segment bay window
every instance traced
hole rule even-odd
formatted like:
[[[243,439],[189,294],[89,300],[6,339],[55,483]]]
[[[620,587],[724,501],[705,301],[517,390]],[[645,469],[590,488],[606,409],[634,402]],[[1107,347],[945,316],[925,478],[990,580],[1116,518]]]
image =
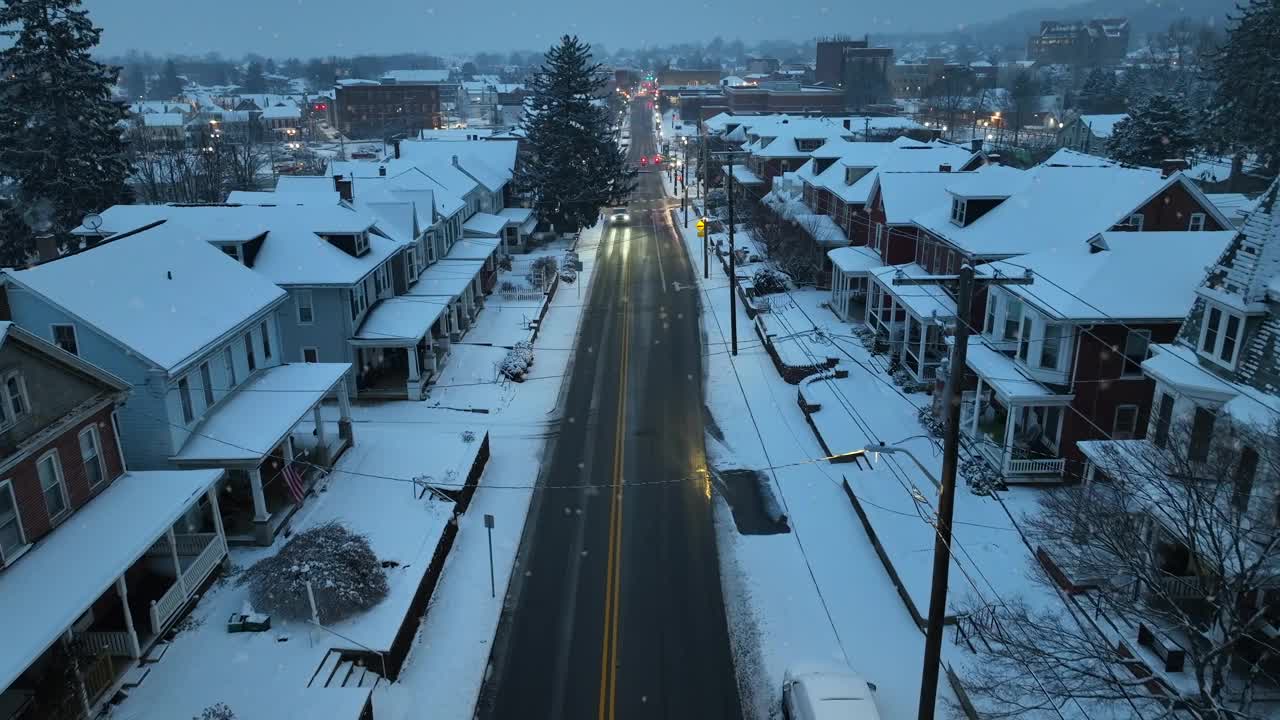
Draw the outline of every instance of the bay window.
[[[1199,354],[1219,364],[1234,368],[1236,362],[1244,323],[1244,317],[1211,304],[1206,306],[1206,310],[1202,324],[1199,348]]]

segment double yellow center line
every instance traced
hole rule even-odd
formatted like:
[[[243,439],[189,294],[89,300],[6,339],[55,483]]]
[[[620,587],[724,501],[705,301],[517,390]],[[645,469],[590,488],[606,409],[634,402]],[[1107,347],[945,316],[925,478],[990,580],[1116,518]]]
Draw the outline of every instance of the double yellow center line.
[[[618,639],[622,523],[623,475],[624,461],[627,375],[629,362],[629,319],[626,306],[626,291],[629,273],[628,254],[623,254],[619,260],[623,263],[622,278],[622,299],[620,356],[618,376],[618,399],[610,499],[608,556],[606,575],[604,622],[602,636],[601,680],[598,713],[599,720],[614,720],[617,685]]]

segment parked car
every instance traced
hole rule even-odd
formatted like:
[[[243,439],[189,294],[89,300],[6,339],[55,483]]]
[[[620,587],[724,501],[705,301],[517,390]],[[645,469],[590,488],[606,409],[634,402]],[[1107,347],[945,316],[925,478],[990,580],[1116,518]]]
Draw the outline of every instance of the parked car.
[[[875,686],[846,668],[818,666],[797,666],[788,669],[784,675],[783,696],[783,713],[786,720],[881,720],[874,698]]]
[[[611,209],[609,218],[611,223],[620,224],[625,224],[630,222],[629,209],[625,206],[619,206]]]

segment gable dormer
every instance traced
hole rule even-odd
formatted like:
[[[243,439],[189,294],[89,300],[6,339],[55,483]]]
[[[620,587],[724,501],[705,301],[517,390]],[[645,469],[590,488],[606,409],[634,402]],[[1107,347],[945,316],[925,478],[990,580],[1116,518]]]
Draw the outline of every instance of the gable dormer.
[[[860,167],[850,166],[845,168],[845,176],[844,180],[846,185],[853,185],[870,172],[874,168],[868,167]]]
[[[803,152],[811,152],[820,148],[826,141],[822,138],[799,138],[797,137],[794,142],[798,151]]]
[[[965,227],[974,222],[995,208],[1008,199],[1009,195],[986,195],[963,191],[950,190],[949,192],[952,197],[951,222],[960,227]]]
[[[814,174],[818,175],[824,172],[832,166],[836,162],[836,158],[814,158]]]

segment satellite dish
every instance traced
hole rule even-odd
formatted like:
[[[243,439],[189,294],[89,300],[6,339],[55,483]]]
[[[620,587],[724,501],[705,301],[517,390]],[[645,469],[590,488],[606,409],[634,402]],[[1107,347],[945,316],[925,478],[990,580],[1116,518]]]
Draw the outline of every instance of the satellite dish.
[[[101,215],[96,213],[90,213],[85,216],[82,221],[82,225],[92,232],[95,232],[100,229],[103,223],[103,219]]]

